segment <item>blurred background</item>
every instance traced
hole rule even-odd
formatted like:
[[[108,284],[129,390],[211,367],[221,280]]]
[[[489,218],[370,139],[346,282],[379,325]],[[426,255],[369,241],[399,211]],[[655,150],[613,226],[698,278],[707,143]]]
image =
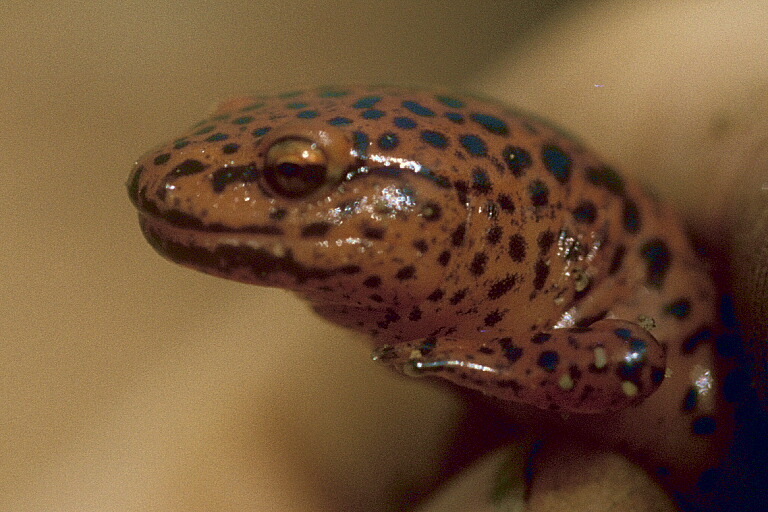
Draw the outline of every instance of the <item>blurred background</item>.
[[[488,94],[553,118],[628,172],[637,174],[680,207],[703,237],[724,246],[722,215],[732,176],[721,158],[766,112],[768,5],[765,1],[588,2],[572,1],[238,1],[4,1],[0,9],[0,181],[4,195],[0,208],[0,511],[186,510],[393,510],[432,484],[465,404],[447,391],[393,376],[371,362],[365,339],[320,321],[291,294],[228,282],[179,268],[159,258],[142,238],[123,185],[134,159],[202,118],[215,101],[242,92],[272,93],[312,84],[383,82],[431,85]]]

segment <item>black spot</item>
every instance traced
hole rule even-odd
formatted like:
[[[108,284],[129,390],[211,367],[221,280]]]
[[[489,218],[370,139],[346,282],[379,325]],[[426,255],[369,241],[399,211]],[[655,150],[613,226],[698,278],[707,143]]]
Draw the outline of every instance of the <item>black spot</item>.
[[[443,266],[445,266],[449,263],[451,256],[451,255],[450,251],[445,250],[447,251],[440,252],[442,253],[438,256],[438,263]]]
[[[367,278],[363,281],[363,285],[370,288],[377,288],[381,285],[382,281],[380,277],[376,275],[372,275]]]
[[[370,296],[369,294],[369,299],[375,302],[380,303],[384,302],[384,299],[381,295],[377,294],[371,294]]]
[[[415,277],[416,271],[415,267],[413,265],[409,265],[401,268],[397,272],[395,276],[400,281],[412,279]]]
[[[454,231],[451,236],[451,244],[457,247],[463,245],[465,238],[466,228],[466,224],[460,224]]]
[[[608,271],[609,276],[615,274],[621,267],[626,251],[625,245],[620,245],[615,248]]]
[[[422,316],[422,312],[420,308],[418,306],[414,306],[410,313],[409,312],[408,319],[411,321],[416,321],[420,320]]]
[[[222,153],[225,154],[231,154],[236,153],[239,149],[239,144],[235,143],[228,143],[222,147]]]
[[[498,197],[498,203],[502,210],[503,211],[509,214],[514,213],[515,209],[514,203],[509,196],[501,193]]]
[[[485,171],[477,167],[473,172],[472,179],[472,188],[476,193],[481,194],[485,194],[489,193],[492,189],[492,182]]]
[[[510,237],[509,244],[509,255],[513,261],[518,262],[518,263],[524,261],[526,257],[527,244],[524,237],[519,234],[515,234]]]
[[[717,424],[715,418],[708,416],[703,416],[693,421],[692,426],[693,434],[705,436],[714,434],[716,430]]]
[[[690,388],[686,394],[683,401],[682,408],[682,412],[689,412],[695,409],[698,401],[698,393],[695,388]]]
[[[339,272],[343,274],[350,275],[356,274],[360,272],[362,270],[360,266],[356,265],[347,265],[339,268]]]
[[[396,134],[389,132],[383,134],[378,140],[378,146],[382,149],[387,150],[391,150],[396,148],[399,143],[399,140]]]
[[[192,175],[203,172],[208,166],[197,160],[192,159],[188,159],[178,165],[171,170],[170,176],[174,178],[183,176],[187,176]]]
[[[440,219],[442,212],[441,207],[435,203],[430,202],[423,205],[421,209],[421,214],[424,219],[428,221],[436,221]]]
[[[499,226],[493,226],[487,230],[486,239],[490,244],[495,245],[499,243],[502,237],[503,233],[503,229]]]
[[[584,317],[576,322],[576,328],[581,329],[586,328],[592,325],[593,323],[603,319],[607,316],[607,311],[603,311],[592,316]]]
[[[449,303],[454,306],[459,304],[466,296],[468,290],[469,289],[465,288],[458,291],[449,299]]]
[[[691,304],[689,300],[684,298],[681,298],[670,304],[666,306],[665,311],[669,314],[680,320],[684,319],[690,314]]]
[[[537,290],[541,290],[545,285],[549,275],[550,271],[550,267],[544,260],[538,259],[535,264],[534,270],[535,272],[535,276],[533,281],[534,289]]]
[[[555,241],[555,234],[551,230],[547,230],[539,234],[537,238],[537,244],[539,248],[540,255],[544,256],[548,253],[552,246]]]
[[[418,251],[422,253],[426,253],[428,251],[429,247],[428,243],[424,239],[420,239],[413,242],[413,247],[417,249]]]
[[[495,351],[494,349],[488,346],[482,346],[478,348],[478,352],[479,352],[486,355],[492,355],[496,352]]]
[[[649,285],[657,289],[661,287],[671,262],[671,254],[666,244],[660,239],[656,238],[648,241],[642,246],[640,251],[641,255],[647,262],[647,274],[646,278]]]
[[[540,180],[533,180],[528,187],[528,192],[533,206],[537,207],[546,206],[549,201],[549,190],[547,184]]]
[[[228,184],[235,183],[247,183],[257,180],[257,168],[252,164],[247,165],[223,167],[213,172],[211,178],[212,187],[215,193],[222,193]]]
[[[429,300],[433,302],[437,302],[441,300],[443,297],[445,293],[444,291],[440,289],[435,289],[427,298],[427,300]]]
[[[549,333],[544,332],[540,332],[533,335],[530,341],[535,344],[541,344],[551,339],[551,334]]]
[[[156,156],[153,160],[153,164],[156,165],[162,165],[168,162],[172,156],[171,153],[166,153]]]
[[[363,237],[373,240],[381,240],[385,237],[386,231],[384,228],[378,227],[365,227],[363,230]]]
[[[460,204],[464,205],[468,205],[468,196],[469,186],[467,182],[458,180],[454,183],[454,187],[457,193]]]
[[[601,167],[599,168],[589,168],[585,170],[586,178],[593,185],[604,188],[613,193],[619,196],[623,196],[625,193],[623,178],[615,171],[608,167]]]
[[[488,259],[487,253],[483,252],[479,252],[475,254],[475,255],[469,267],[470,272],[475,276],[480,276],[485,272]]]
[[[585,200],[578,205],[573,212],[573,216],[576,221],[580,223],[591,224],[595,221],[597,213],[595,204],[591,201]]]
[[[525,149],[514,146],[507,146],[502,152],[503,159],[510,171],[517,177],[521,177],[532,164],[532,160],[530,154]]]
[[[623,224],[625,229],[628,233],[635,234],[641,229],[641,220],[638,208],[635,202],[629,199],[625,199],[623,213]]]
[[[282,208],[275,208],[269,212],[269,218],[272,220],[278,221],[283,220],[287,214],[287,210]]]
[[[332,226],[330,223],[324,222],[317,222],[306,225],[302,228],[301,233],[301,237],[319,237],[325,235],[329,231]]]
[[[545,166],[555,177],[559,183],[566,183],[570,178],[572,162],[571,159],[567,153],[558,147],[553,145],[547,145],[542,148],[542,159]]]
[[[545,351],[540,354],[538,359],[537,364],[547,372],[552,372],[556,369],[559,362],[559,354],[555,351]]]
[[[495,310],[487,315],[484,319],[484,325],[488,327],[492,327],[504,319],[504,314],[498,310]]]
[[[512,338],[506,337],[498,339],[498,342],[502,350],[503,355],[505,356],[510,363],[513,363],[520,359],[523,353],[523,349],[514,345]]]
[[[495,300],[501,297],[511,290],[515,285],[517,279],[515,275],[508,274],[505,278],[499,280],[492,284],[488,292],[488,299]]]

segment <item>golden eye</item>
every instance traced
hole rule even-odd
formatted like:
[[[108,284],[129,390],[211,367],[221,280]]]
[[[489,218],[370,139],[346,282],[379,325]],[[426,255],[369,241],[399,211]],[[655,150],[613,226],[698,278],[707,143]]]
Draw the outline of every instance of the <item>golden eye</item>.
[[[297,198],[307,196],[319,188],[325,183],[327,174],[327,158],[323,151],[318,148],[317,144],[309,140],[299,139],[284,139],[273,144],[267,152],[263,174],[265,180],[272,192],[287,198]]]
[[[353,155],[351,138],[349,134],[336,128],[313,122],[299,122],[293,121],[274,129],[260,141],[259,145],[265,149],[262,173],[264,184],[274,195],[289,199],[298,199],[308,197],[326,185],[333,185],[341,182],[346,171],[354,166],[356,161]]]

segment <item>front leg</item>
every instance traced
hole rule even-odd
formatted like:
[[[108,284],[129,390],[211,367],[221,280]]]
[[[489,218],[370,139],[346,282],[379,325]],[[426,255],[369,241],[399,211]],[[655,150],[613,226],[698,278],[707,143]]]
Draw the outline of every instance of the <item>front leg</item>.
[[[555,329],[526,336],[467,339],[462,337],[431,337],[410,342],[382,346],[374,352],[373,358],[407,375],[415,376],[434,375],[442,377],[460,386],[476,389],[504,400],[526,403],[545,409],[582,413],[596,413],[621,409],[640,402],[658,388],[665,376],[665,350],[648,331],[634,323],[615,319],[606,319],[594,323],[588,328]]]

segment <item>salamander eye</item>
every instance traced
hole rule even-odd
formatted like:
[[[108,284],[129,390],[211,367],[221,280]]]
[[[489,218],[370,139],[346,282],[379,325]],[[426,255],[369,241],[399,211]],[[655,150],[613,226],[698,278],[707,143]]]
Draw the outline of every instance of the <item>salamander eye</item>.
[[[300,199],[309,197],[326,186],[332,186],[341,182],[347,172],[359,163],[354,155],[351,137],[346,131],[313,121],[292,121],[279,126],[272,130],[258,142],[263,160],[262,175],[264,185],[273,195],[287,199]]]
[[[325,183],[328,172],[327,167],[327,157],[317,144],[309,140],[301,139],[283,139],[273,144],[266,153],[265,166],[263,172],[264,178],[271,191],[283,197],[293,199],[307,196],[319,188]]]

